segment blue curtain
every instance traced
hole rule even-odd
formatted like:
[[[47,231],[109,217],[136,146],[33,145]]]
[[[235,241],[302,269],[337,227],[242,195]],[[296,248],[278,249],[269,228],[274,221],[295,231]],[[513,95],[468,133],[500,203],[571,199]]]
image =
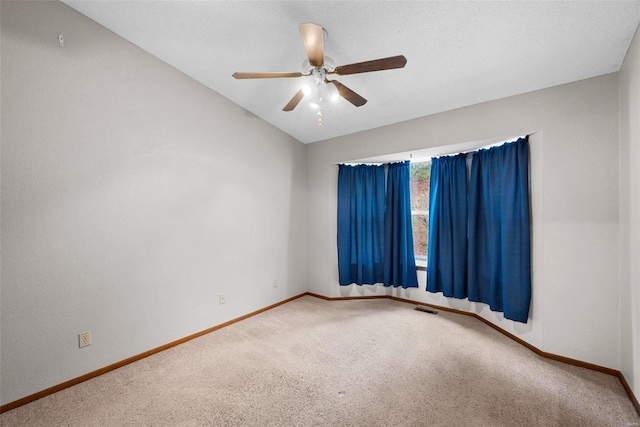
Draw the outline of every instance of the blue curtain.
[[[467,298],[467,187],[466,154],[462,154],[454,156],[433,158],[431,168],[429,215],[429,230],[427,270],[427,292],[442,292],[446,297]]]
[[[354,283],[359,285],[368,284],[382,283],[384,279],[384,224],[385,202],[385,179],[384,166],[359,165],[355,166],[340,165],[338,179],[338,236],[338,255],[339,283],[344,286]]]
[[[528,136],[514,142],[474,153],[470,172],[469,209],[468,294],[469,300],[487,303],[493,311],[503,311],[505,317],[520,322],[527,323],[531,294],[530,222],[528,167]]]
[[[410,195],[410,162],[406,162],[390,164],[388,168],[387,180],[385,226],[385,253],[384,286],[402,286],[403,288],[418,287],[417,277],[414,253]]]

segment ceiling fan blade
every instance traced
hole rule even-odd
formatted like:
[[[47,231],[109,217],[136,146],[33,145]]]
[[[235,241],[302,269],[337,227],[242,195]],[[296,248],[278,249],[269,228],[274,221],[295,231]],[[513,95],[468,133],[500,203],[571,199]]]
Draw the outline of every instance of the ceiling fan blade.
[[[283,109],[283,111],[292,111],[298,104],[304,96],[305,95],[303,90],[301,88],[293,97]]]
[[[304,75],[300,72],[263,72],[259,73],[247,72],[235,72],[232,76],[237,79],[248,79],[271,78],[296,77],[300,77]]]
[[[322,67],[324,63],[323,31],[322,27],[312,23],[300,24],[300,30],[310,64],[315,67]]]
[[[339,82],[335,80],[325,80],[325,83],[330,84],[334,84],[338,90],[339,94],[345,99],[354,105],[354,106],[359,107],[365,104],[367,100],[358,94]]]
[[[333,73],[340,75],[346,75],[353,74],[376,71],[392,69],[403,68],[408,60],[402,55],[363,62],[340,66],[336,67]]]

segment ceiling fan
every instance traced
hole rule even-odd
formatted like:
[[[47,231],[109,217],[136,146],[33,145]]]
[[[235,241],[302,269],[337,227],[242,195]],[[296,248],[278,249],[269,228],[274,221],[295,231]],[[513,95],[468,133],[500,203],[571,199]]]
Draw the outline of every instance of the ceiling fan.
[[[316,101],[313,105],[318,107],[318,125],[322,127],[322,111],[320,106],[323,99],[322,85],[326,85],[326,90],[332,98],[342,97],[357,107],[364,105],[367,100],[355,92],[336,80],[330,80],[326,77],[333,74],[345,75],[384,70],[400,68],[404,67],[407,61],[405,57],[401,55],[356,63],[334,67],[331,58],[324,56],[324,48],[323,27],[312,23],[300,24],[300,30],[308,59],[303,63],[303,72],[236,72],[232,76],[237,79],[283,78],[311,76],[315,89]],[[291,111],[297,106],[304,96],[312,92],[309,87],[304,87],[298,91],[282,110]]]

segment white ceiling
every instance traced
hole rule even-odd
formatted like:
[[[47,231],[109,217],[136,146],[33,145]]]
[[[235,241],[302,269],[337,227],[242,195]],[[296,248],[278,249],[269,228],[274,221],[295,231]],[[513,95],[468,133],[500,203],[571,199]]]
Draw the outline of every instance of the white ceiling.
[[[640,1],[567,2],[563,1],[522,2],[374,1],[82,1],[63,0],[70,6],[302,142],[309,143],[395,123],[448,110],[618,71],[640,21]],[[409,60],[403,69],[334,77],[369,101],[358,109],[343,99],[324,110],[323,128],[317,128],[315,114],[304,99],[293,112],[283,112],[282,108],[299,89],[305,78],[235,80],[231,76],[234,71],[300,71],[306,56],[298,25],[310,21],[324,27],[328,35],[325,41],[325,54],[341,65],[402,54]]]

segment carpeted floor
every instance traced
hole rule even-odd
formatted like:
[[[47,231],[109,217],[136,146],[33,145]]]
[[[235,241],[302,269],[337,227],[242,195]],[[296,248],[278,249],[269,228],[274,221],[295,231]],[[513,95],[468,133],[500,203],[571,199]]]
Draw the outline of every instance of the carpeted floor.
[[[413,305],[390,300],[327,301],[306,296],[212,333],[0,415],[1,426],[405,426],[621,426],[640,425],[640,419],[618,379],[608,375],[544,359],[473,318],[444,312],[434,315],[413,310]]]

